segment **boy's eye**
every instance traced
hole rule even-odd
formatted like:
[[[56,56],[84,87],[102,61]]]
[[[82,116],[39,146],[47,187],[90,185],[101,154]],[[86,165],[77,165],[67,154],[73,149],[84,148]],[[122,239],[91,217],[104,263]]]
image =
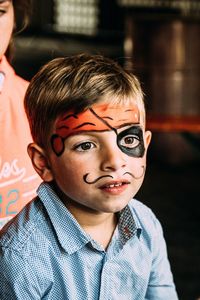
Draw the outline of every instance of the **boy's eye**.
[[[0,16],[4,15],[6,12],[5,10],[0,8]]]
[[[136,136],[130,135],[126,135],[128,136],[124,136],[120,141],[120,145],[124,147],[129,148],[129,149],[134,148],[138,146],[140,142],[139,138]]]
[[[10,4],[5,5],[7,4],[2,4],[4,5],[0,5],[0,16],[1,16],[8,12],[9,6]]]
[[[77,151],[81,151],[79,152],[83,151],[86,151],[91,149],[95,147],[95,145],[91,142],[84,142],[82,143],[77,145],[73,148]]]
[[[139,126],[133,126],[120,132],[117,136],[117,144],[118,146],[121,150],[123,152],[129,156],[134,157],[143,157],[145,150],[144,144],[143,133],[142,128]]]

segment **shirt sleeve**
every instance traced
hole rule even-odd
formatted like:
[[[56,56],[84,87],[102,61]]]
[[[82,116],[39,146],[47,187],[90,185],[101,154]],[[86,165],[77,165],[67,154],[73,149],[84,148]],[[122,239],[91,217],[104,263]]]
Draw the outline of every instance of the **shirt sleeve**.
[[[175,287],[171,270],[168,258],[166,244],[163,234],[163,231],[160,222],[156,218],[152,212],[153,216],[153,220],[155,227],[155,235],[153,243],[153,256],[152,267],[150,275],[149,282],[145,298],[147,300],[178,300],[178,296]]]
[[[12,251],[8,249],[4,251],[1,250],[0,255],[0,300],[20,300],[24,299],[29,300],[37,300],[42,299],[42,293],[41,286],[42,282],[39,283],[38,279],[35,274],[34,269],[29,265],[28,260],[21,257],[18,252]]]

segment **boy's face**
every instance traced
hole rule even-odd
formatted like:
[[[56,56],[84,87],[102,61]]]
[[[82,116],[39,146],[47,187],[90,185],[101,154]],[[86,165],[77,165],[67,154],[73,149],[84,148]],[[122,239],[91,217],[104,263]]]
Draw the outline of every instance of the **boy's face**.
[[[0,0],[0,60],[5,53],[11,38],[12,33],[14,24],[14,12],[13,5],[11,0]]]
[[[86,111],[77,115],[68,112],[62,116],[56,121],[54,134],[51,139],[52,148],[48,158],[52,176],[48,181],[54,179],[62,193],[63,201],[66,206],[88,208],[98,212],[117,212],[124,208],[130,200],[138,191],[142,183],[144,177],[146,165],[146,152],[151,136],[151,132],[144,132],[143,126],[140,122],[140,115],[137,106],[132,105],[126,106],[118,104],[110,107],[106,104],[101,103],[93,106]]]

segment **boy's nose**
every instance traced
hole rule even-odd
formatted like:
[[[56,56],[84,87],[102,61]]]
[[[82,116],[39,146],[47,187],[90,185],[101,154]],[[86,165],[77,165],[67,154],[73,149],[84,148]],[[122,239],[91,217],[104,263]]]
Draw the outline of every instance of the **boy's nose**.
[[[101,155],[102,155],[101,166],[102,171],[115,171],[126,166],[125,154],[121,151],[119,147],[117,145],[115,146],[106,147],[102,152]]]

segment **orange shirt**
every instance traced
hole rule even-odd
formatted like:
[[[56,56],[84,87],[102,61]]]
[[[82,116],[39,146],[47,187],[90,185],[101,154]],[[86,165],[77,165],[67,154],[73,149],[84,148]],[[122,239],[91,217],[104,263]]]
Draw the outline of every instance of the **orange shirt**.
[[[25,204],[31,200],[35,196],[35,192],[41,180],[32,167],[31,161],[27,153],[27,146],[32,140],[27,119],[24,111],[23,102],[24,95],[28,85],[28,82],[16,75],[12,67],[10,66],[5,57],[0,60],[0,228],[11,218],[19,212]]]

